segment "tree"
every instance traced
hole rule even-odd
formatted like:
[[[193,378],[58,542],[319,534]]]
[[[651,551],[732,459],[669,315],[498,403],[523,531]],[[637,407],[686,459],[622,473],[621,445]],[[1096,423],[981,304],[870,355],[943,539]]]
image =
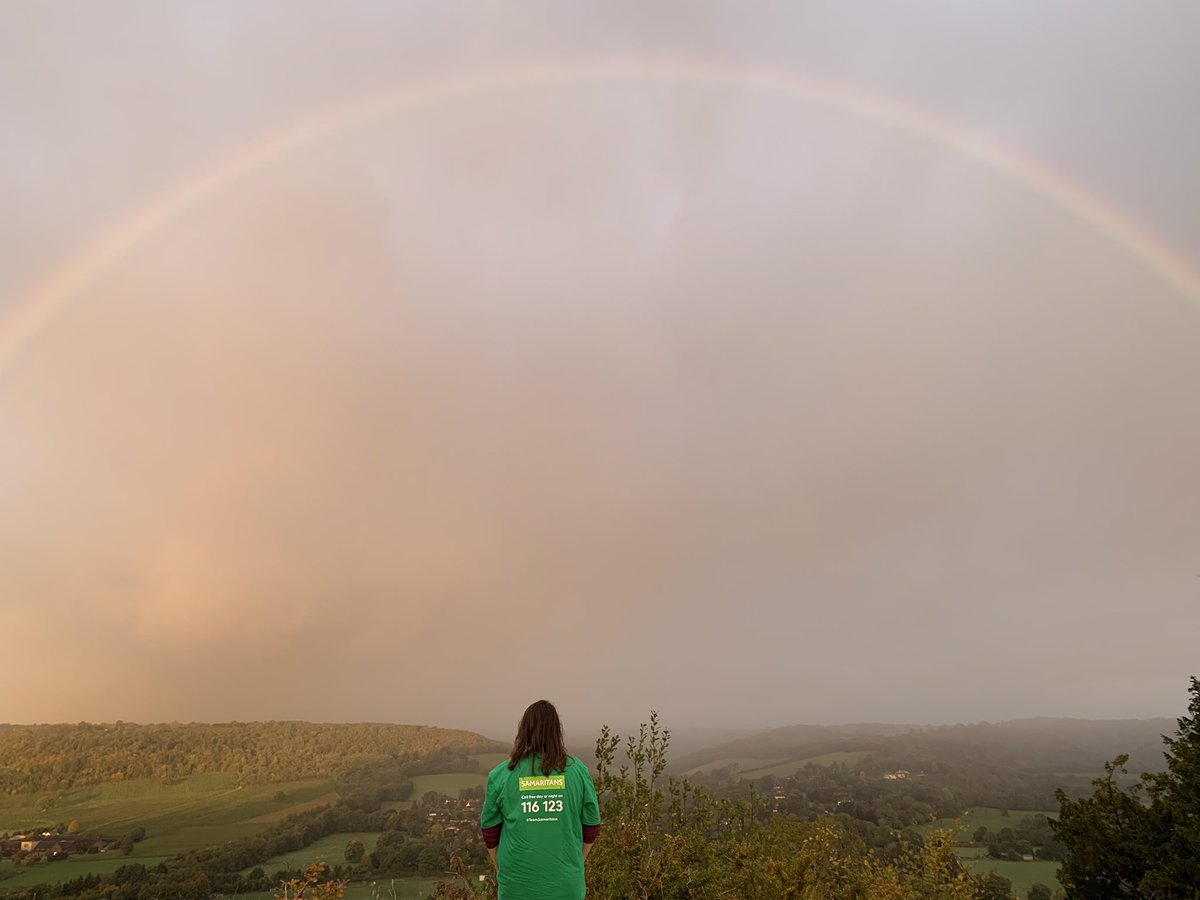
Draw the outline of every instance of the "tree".
[[[1072,801],[1060,790],[1056,794],[1061,808],[1058,820],[1050,822],[1057,838],[1067,850],[1058,877],[1068,900],[1200,900],[1200,679],[1191,678],[1189,715],[1179,719],[1177,736],[1165,738],[1167,771],[1142,775],[1141,783],[1125,791],[1116,782],[1117,773],[1124,773],[1128,755],[1122,755],[1105,765],[1105,777],[1093,781],[1093,795]]]
[[[68,834],[78,834],[81,828],[81,823],[76,819],[70,821],[66,829]]]
[[[976,896],[977,900],[1009,900],[1013,897],[1012,884],[1009,879],[992,872],[978,877],[977,881]]]
[[[1147,896],[1200,898],[1200,679],[1192,676],[1190,691],[1192,697],[1188,709],[1189,715],[1177,719],[1178,730],[1174,738],[1164,736],[1166,772],[1142,776],[1150,797],[1157,839],[1143,886]]]
[[[1149,830],[1149,811],[1139,798],[1139,785],[1126,792],[1116,783],[1117,773],[1124,774],[1128,755],[1121,755],[1105,765],[1105,776],[1093,781],[1093,795],[1073,802],[1059,791],[1060,815],[1052,824],[1057,837],[1068,849],[1059,874],[1059,880],[1070,900],[1140,900],[1139,886],[1147,867],[1147,849],[1144,842]]]
[[[934,832],[916,846],[904,846],[890,862],[871,854],[842,817],[828,817],[812,823],[769,813],[760,794],[752,791],[746,799],[720,799],[684,780],[664,776],[670,733],[659,727],[657,713],[652,713],[649,721],[624,743],[624,766],[616,761],[622,741],[605,727],[596,746],[596,779],[604,830],[587,862],[588,896],[602,898],[737,898],[741,900],[830,897],[883,898],[896,900],[976,900],[978,887],[954,853],[954,838],[947,832]]]
[[[344,852],[344,856],[347,861],[353,863],[360,863],[365,852],[365,848],[361,841],[352,838],[347,844]]]
[[[420,875],[429,876],[444,872],[448,865],[448,854],[442,849],[433,845],[428,845],[420,849],[417,861],[417,870]]]
[[[1062,861],[1066,856],[1066,846],[1056,839],[1052,839],[1047,841],[1038,848],[1036,853],[1037,859],[1045,861]]]
[[[1027,894],[1027,900],[1052,900],[1053,895],[1051,889],[1043,883],[1037,882],[1031,886]]]
[[[301,879],[293,879],[283,882],[278,890],[273,893],[276,900],[341,900],[346,888],[346,881],[328,879],[328,867],[321,861],[312,864],[305,870]]]

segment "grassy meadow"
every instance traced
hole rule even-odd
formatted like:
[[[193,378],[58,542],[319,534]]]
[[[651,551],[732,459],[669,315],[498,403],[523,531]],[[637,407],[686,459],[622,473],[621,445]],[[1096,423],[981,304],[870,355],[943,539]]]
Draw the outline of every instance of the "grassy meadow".
[[[28,866],[17,865],[10,861],[0,861],[0,887],[18,887],[25,888],[68,881],[90,874],[107,875],[132,862],[154,867],[166,857],[149,857],[137,855],[129,857],[111,851],[101,855],[81,857],[52,863],[44,863]]]
[[[337,800],[332,780],[318,780],[238,787],[235,774],[199,775],[172,783],[149,779],[113,783],[49,794],[0,797],[0,832],[13,832],[78,820],[84,832],[95,831],[106,837],[121,838],[137,827],[145,828],[146,837],[124,861],[146,862],[252,835],[292,814]],[[89,865],[87,860],[71,860],[53,864],[57,872],[59,866]],[[88,867],[79,872],[102,871]],[[283,801],[274,799],[282,791]]]
[[[30,795],[0,796],[0,832],[13,833],[78,820],[83,832],[95,831],[106,837],[121,838],[137,827],[145,828],[146,836],[127,857],[115,850],[55,862],[19,866],[11,862],[0,863],[0,883],[11,888],[66,881],[88,874],[109,874],[129,862],[151,866],[181,853],[256,834],[288,815],[337,800],[332,781],[324,780],[238,787],[236,774],[198,775],[171,783],[148,779],[113,783],[59,792]],[[275,799],[279,791],[286,797],[283,801]]]
[[[293,870],[302,869],[315,862],[324,861],[331,867],[345,864],[345,850],[347,843],[354,839],[360,841],[367,852],[374,851],[379,832],[353,832],[351,833],[337,833],[318,839],[305,848],[272,857],[257,867],[268,873],[272,873],[282,869]]]
[[[962,842],[969,842],[971,834],[982,825],[991,831],[998,832],[1003,828],[1014,826],[1025,817],[1039,814],[1053,818],[1058,816],[1059,810],[1009,810],[1007,815],[1000,808],[978,807],[967,811],[963,816],[956,819],[940,819],[934,822],[932,827],[953,830],[963,829],[959,839]]]
[[[741,772],[749,769],[770,766],[788,761],[785,757],[769,758],[733,757],[727,757],[697,766],[688,770],[683,774],[692,775],[714,771],[725,767],[734,766]]]
[[[1026,816],[1041,814],[1056,818],[1059,810],[1009,810],[1007,815],[999,808],[979,807],[971,809],[958,819],[939,819],[927,827],[951,830],[957,833],[959,845],[955,852],[972,871],[978,874],[994,872],[1010,880],[1017,897],[1025,898],[1031,885],[1041,882],[1054,890],[1058,888],[1057,873],[1059,863],[1050,861],[1012,861],[989,859],[984,847],[964,846],[970,842],[972,833],[982,825],[995,832],[1015,825]]]
[[[1054,890],[1058,889],[1057,873],[1060,863],[1049,861],[1000,861],[986,858],[986,851],[981,848],[959,848],[958,854],[974,873],[979,874],[994,872],[1011,881],[1014,893],[1021,898],[1026,898],[1029,890],[1035,883],[1042,883]]]
[[[753,780],[767,776],[788,777],[810,764],[821,766],[837,765],[854,766],[872,752],[865,750],[838,751],[797,758],[777,757],[773,758],[731,757],[721,759],[694,767],[685,773],[689,775],[712,771],[732,765],[737,768],[739,778]]]
[[[179,854],[257,834],[290,815],[337,801],[338,795],[331,780],[312,780],[239,787],[236,773],[199,775],[171,782],[152,779],[132,780],[57,792],[0,796],[0,833],[14,833],[78,821],[83,832],[96,832],[106,837],[121,838],[140,826],[147,834],[128,857],[115,850],[49,863],[18,865],[9,861],[0,862],[0,886],[23,887],[67,881],[89,874],[109,874],[129,862],[152,866]],[[343,863],[347,841],[359,839],[368,850],[375,848],[376,832],[328,835],[303,849],[272,858],[261,866],[267,872],[299,868],[321,859],[332,865]],[[505,754],[491,753],[472,756],[482,771],[413,776],[414,800],[431,791],[456,797],[462,788],[485,785],[488,770],[505,759]],[[408,900],[430,895],[436,880],[412,878],[371,885],[352,885],[346,895],[349,900]],[[405,810],[412,800],[385,805]]]
[[[861,751],[837,751],[766,765],[753,769],[744,769],[739,773],[742,779],[757,779],[764,776],[789,777],[809,764],[820,766],[843,765],[849,767],[855,766],[872,751],[859,750]]]
[[[238,787],[237,775],[219,773],[166,782],[150,779],[125,781],[66,791],[28,795],[0,796],[0,832],[14,832],[78,820],[83,831],[120,839],[139,826],[147,834],[128,857],[115,851],[29,866],[0,862],[0,886],[27,887],[70,880],[88,874],[109,874],[129,862],[151,866],[178,854],[259,833],[289,815],[336,801],[337,794],[330,779]],[[994,871],[1011,880],[1018,896],[1024,897],[1036,881],[1057,888],[1056,863],[987,860],[984,849],[960,845],[956,851],[975,872]],[[334,865],[343,863],[346,843],[357,838],[369,851],[376,844],[376,832],[330,834],[304,849],[274,857],[261,865],[265,872],[300,868],[319,859]],[[702,766],[704,770],[735,764],[747,780],[769,775],[784,776],[809,763],[854,765],[864,752],[842,751],[800,759],[732,757]],[[499,753],[473,756],[481,771],[413,776],[414,800],[431,791],[456,797],[461,789],[484,785],[487,771],[507,758]],[[431,895],[436,879],[407,878],[349,886],[345,900],[415,900]],[[974,808],[957,820],[940,820],[929,826],[958,829],[960,843],[969,842],[971,833],[981,825],[995,831],[1018,822],[1031,811]],[[387,805],[407,809],[411,800]],[[272,900],[268,894],[242,900]]]
[[[507,753],[484,753],[482,754],[473,754],[468,758],[477,763],[480,769],[485,775],[493,768],[508,759]]]
[[[390,801],[383,804],[383,809],[408,810],[415,800],[419,800],[427,793],[431,791],[457,798],[460,791],[465,788],[486,785],[487,772],[480,773],[455,773],[413,776],[411,780],[414,786],[411,799],[402,801]]]
[[[487,775],[490,770],[508,758],[505,753],[486,753],[484,754],[473,754],[469,758],[478,765],[480,771],[412,776],[413,792],[410,800],[400,801],[391,801],[382,805],[384,809],[406,810],[412,806],[414,800],[418,800],[428,792],[432,791],[456,798],[460,791],[466,788],[486,785]]]

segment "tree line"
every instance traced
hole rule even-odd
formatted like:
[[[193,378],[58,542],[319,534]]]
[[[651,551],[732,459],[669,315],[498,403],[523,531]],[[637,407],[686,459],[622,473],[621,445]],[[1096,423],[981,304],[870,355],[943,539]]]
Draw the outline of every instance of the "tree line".
[[[996,831],[981,826],[972,833],[972,842],[986,846],[989,858],[1014,861],[1028,858],[1050,861],[1062,861],[1066,856],[1066,847],[1055,836],[1049,817],[1039,814],[1024,816],[1012,826],[1005,826]]]
[[[392,757],[418,761],[448,750],[465,755],[503,750],[496,742],[469,731],[424,726],[379,724],[320,724],[301,722],[142,725],[119,722],[111,724],[0,726],[0,790],[11,794],[59,790],[123,780],[152,778],[170,781],[204,773],[234,773],[242,783],[265,783],[331,777],[356,757]]]
[[[990,876],[972,877],[953,852],[953,834],[941,831],[913,840],[888,859],[873,852],[847,823],[849,817],[828,815],[809,821],[770,810],[767,797],[756,791],[723,798],[687,779],[665,775],[669,736],[652,713],[649,722],[625,740],[621,763],[617,762],[621,739],[604,729],[597,744],[595,780],[605,827],[587,862],[588,896],[603,900],[650,897],[659,900],[703,900],[736,897],[740,900],[779,900],[783,898],[879,898],[885,900],[989,900],[996,896]],[[479,900],[496,897],[494,878],[480,883],[468,869],[457,883],[443,883],[434,896],[448,900]]]
[[[934,896],[955,900],[980,900],[983,881],[969,879],[954,855],[951,836],[943,833],[912,843],[888,860],[872,852],[841,816],[807,822],[768,811],[760,794],[738,799],[720,798],[684,780],[662,781],[669,735],[653,719],[627,747],[631,767],[618,769],[613,762],[617,738],[605,731],[599,740],[596,778],[606,830],[588,864],[589,896],[610,900],[634,897],[697,898],[738,896],[744,900],[777,900],[782,897],[886,897],[895,900]],[[245,894],[276,888],[282,883],[306,876],[335,884],[342,879],[459,872],[463,879],[438,887],[442,897],[475,897],[494,889],[494,880],[480,883],[475,874],[487,871],[487,858],[478,834],[477,811],[456,831],[434,821],[447,799],[429,794],[407,811],[359,808],[344,802],[294,815],[258,835],[185,854],[152,867],[130,863],[110,875],[90,875],[60,884],[0,892],[2,900],[146,900],[205,900],[213,894]],[[305,847],[330,834],[379,831],[375,848],[348,846],[346,863],[307,873],[267,870],[270,858]],[[342,787],[372,798],[393,779],[403,777],[403,766],[362,765],[343,772]],[[457,801],[478,808],[478,789]]]
[[[90,874],[59,883],[52,883],[54,864],[47,866],[47,882],[30,888],[4,888],[0,881],[0,900],[67,899],[90,900],[206,900],[213,894],[234,895],[275,890],[282,882],[306,877],[302,870],[265,869],[273,858],[302,849],[329,835],[348,832],[381,832],[379,845],[354,864],[327,870],[322,878],[447,873],[451,854],[457,852],[477,863],[486,856],[475,827],[459,835],[430,827],[427,806],[441,800],[440,795],[428,796],[406,812],[380,808],[386,801],[409,799],[413,789],[411,775],[461,771],[466,759],[456,750],[446,749],[425,757],[410,759],[362,759],[345,768],[336,779],[343,796],[337,803],[294,814],[258,834],[211,847],[190,851],[150,867],[133,861],[110,874]],[[468,856],[474,844],[478,844],[476,855]]]
[[[905,817],[937,813],[939,801],[954,806],[959,800],[933,785],[914,790],[909,783],[892,795],[885,786],[870,785],[865,799],[875,801],[874,817],[886,815],[878,804],[920,790],[931,790],[924,800],[911,802],[906,813],[892,803],[892,819],[875,826],[893,833],[896,842],[881,853],[863,838],[862,820],[838,811],[808,809],[809,819],[770,809],[766,793],[721,797],[685,778],[665,777],[668,737],[654,718],[624,747],[625,766],[614,766],[619,740],[604,730],[596,749],[596,778],[606,830],[588,860],[588,896],[606,900],[633,897],[679,900],[726,897],[759,900],[786,898],[859,898],[966,900],[1009,900],[1013,886],[1004,877],[971,874],[953,852],[954,836],[946,832],[895,831]],[[1028,849],[1063,858],[1059,878],[1063,900],[1200,900],[1200,680],[1192,678],[1189,714],[1177,720],[1176,735],[1165,738],[1164,770],[1143,774],[1138,785],[1126,788],[1117,777],[1128,757],[1122,756],[1105,766],[1105,776],[1094,780],[1090,797],[1057,790],[1058,818],[1028,816],[996,833],[983,829],[972,836],[986,841],[993,856],[1006,856]],[[466,870],[458,883],[440,885],[438,896],[448,900],[495,897],[494,882],[477,883]],[[864,773],[824,772],[833,781],[849,776],[868,786]],[[1051,889],[1039,883],[1029,897],[1048,900]]]
[[[847,776],[865,787],[855,802],[872,803],[877,822],[814,806],[803,817],[774,807],[775,797],[760,791],[722,796],[688,779],[665,775],[669,736],[654,717],[623,745],[623,764],[616,763],[621,740],[605,728],[597,742],[595,777],[605,829],[588,861],[589,898],[674,900],[816,898],[855,900],[1005,900],[1013,895],[1006,879],[971,873],[953,852],[954,835],[944,831],[919,832],[895,827],[903,820],[939,812],[939,803],[952,803],[944,787],[905,785],[907,796],[843,770],[821,775],[840,791]],[[331,897],[342,878],[443,871],[458,873],[436,889],[442,900],[479,900],[496,897],[492,874],[475,827],[452,831],[432,822],[430,813],[446,801],[431,794],[407,812],[369,808],[401,769],[365,764],[343,774],[347,789],[363,788],[361,808],[345,803],[291,817],[260,835],[172,859],[155,867],[127,866],[110,876],[92,876],[62,885],[0,893],[2,900],[77,898],[81,900],[204,900],[212,893],[246,893],[295,879],[296,873],[264,871],[269,859],[334,833],[379,831],[376,847],[347,846],[345,864],[304,875],[331,885]],[[1117,778],[1126,759],[1118,756],[1082,797],[1060,792],[1058,818],[1025,817],[1010,828],[973,835],[996,846],[997,855],[1057,841],[1063,857],[1060,879],[1065,900],[1200,900],[1200,681],[1192,678],[1190,709],[1166,744],[1165,771],[1144,774],[1139,785],[1125,788]],[[875,844],[884,831],[892,837],[887,847]],[[1049,889],[1039,885],[1037,896],[1045,898]]]
[[[1169,719],[1127,720],[1081,720],[1048,718],[918,728],[880,725],[836,726],[790,726],[740,738],[685,755],[672,769],[677,772],[692,770],[726,759],[798,760],[834,752],[852,751],[870,755],[858,767],[907,768],[930,771],[939,766],[976,769],[983,768],[996,773],[1089,774],[1097,772],[1118,746],[1146,767],[1152,767],[1160,761],[1160,735],[1175,724]]]
[[[1058,878],[1070,900],[1200,900],[1200,679],[1191,678],[1189,714],[1178,719],[1176,735],[1164,738],[1166,770],[1142,774],[1139,783],[1125,789],[1119,781],[1129,757],[1121,755],[1105,765],[1105,775],[1094,781],[1092,794],[1078,799],[1059,793],[1060,815],[1051,823],[1056,835],[1068,850]]]

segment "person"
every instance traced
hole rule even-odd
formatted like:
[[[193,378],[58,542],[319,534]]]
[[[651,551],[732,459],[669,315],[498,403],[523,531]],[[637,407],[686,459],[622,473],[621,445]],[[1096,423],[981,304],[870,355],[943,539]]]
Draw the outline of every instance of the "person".
[[[584,862],[599,834],[600,816],[596,791],[586,765],[566,753],[561,722],[554,704],[542,699],[527,707],[520,721],[509,759],[490,771],[480,821],[482,835],[497,870],[499,900],[582,900],[586,893]]]

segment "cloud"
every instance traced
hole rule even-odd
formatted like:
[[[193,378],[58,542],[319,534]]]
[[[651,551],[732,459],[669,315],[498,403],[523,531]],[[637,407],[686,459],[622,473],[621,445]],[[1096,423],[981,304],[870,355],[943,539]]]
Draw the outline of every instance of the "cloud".
[[[731,87],[628,84],[544,87],[416,110],[299,151],[173,220],[92,282],[0,382],[0,604],[19,642],[10,667],[38,675],[47,692],[13,699],[2,719],[378,719],[506,727],[534,696],[552,695],[576,721],[630,721],[652,705],[685,722],[757,725],[859,719],[951,721],[1046,713],[1116,715],[1169,713],[1188,670],[1196,561],[1198,316],[1135,262],[1037,197],[953,155],[872,123]],[[80,221],[105,222],[213,156],[316,107],[412,76],[354,15],[329,24],[345,66],[306,71],[320,13],[289,26],[290,42],[260,54],[262,33],[237,15],[208,12],[173,21],[165,46],[186,49],[189,66],[171,67],[158,53],[84,65],[128,131],[117,145],[96,134],[86,84],[41,85],[55,115],[11,105],[24,137],[6,177],[22,200],[0,222],[27,247],[3,282],[6,299],[76,238]],[[496,43],[445,11],[451,70],[555,44],[605,53],[684,49],[777,63],[789,20],[733,29],[716,7],[687,29],[643,11],[644,32],[597,10],[584,37],[564,37],[556,16],[525,15]],[[916,92],[928,68],[894,60],[845,13],[821,25],[835,47],[858,47],[862,81],[890,72]],[[971,116],[1005,122],[1015,100],[946,61],[927,62],[956,87],[929,103],[978,99]],[[100,174],[91,200],[58,176],[84,163]],[[109,89],[169,71],[150,97]],[[800,70],[842,64],[797,43]],[[27,145],[46,149],[48,178],[29,173]],[[43,21],[54,53],[86,52]],[[1129,629],[1130,606],[1171,628]],[[210,85],[212,47],[230,64]],[[9,65],[42,72],[28,53]],[[1131,677],[1114,685],[1112,659]]]

